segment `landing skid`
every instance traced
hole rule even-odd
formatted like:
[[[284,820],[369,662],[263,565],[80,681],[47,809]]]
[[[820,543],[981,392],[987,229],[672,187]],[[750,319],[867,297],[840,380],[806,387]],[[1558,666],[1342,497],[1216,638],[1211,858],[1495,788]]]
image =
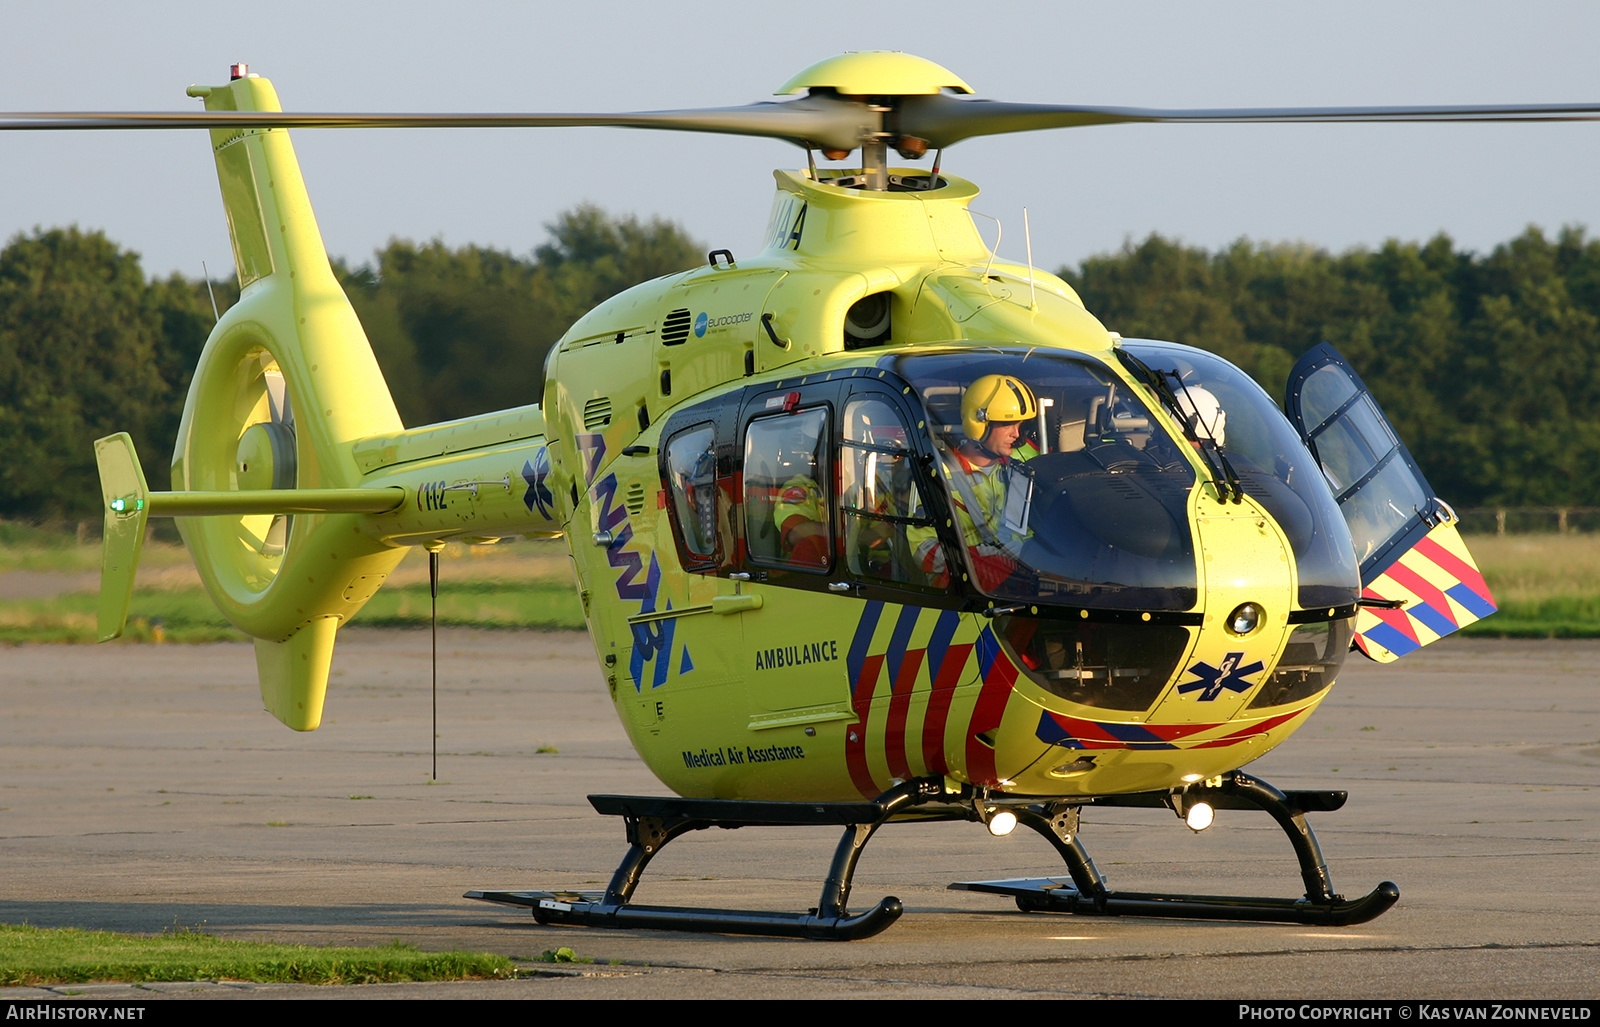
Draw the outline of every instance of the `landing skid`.
[[[943,797],[941,780],[917,779],[900,784],[873,801],[858,803],[801,803],[595,795],[588,798],[598,813],[624,817],[630,847],[605,892],[468,891],[466,897],[530,908],[539,923],[726,933],[844,941],[874,936],[892,925],[904,911],[899,899],[888,896],[867,912],[853,916],[846,912],[853,874],[862,850],[875,831],[899,811]],[[792,913],[630,905],[630,899],[648,862],[670,841],[686,832],[715,827],[732,829],[751,826],[802,826],[844,826],[817,907],[805,913]]]
[[[952,883],[949,888],[1011,895],[1023,912],[1054,912],[1101,916],[1128,916],[1281,922],[1326,926],[1346,926],[1370,921],[1388,910],[1399,898],[1397,885],[1385,881],[1361,898],[1350,901],[1333,892],[1327,866],[1304,812],[1335,810],[1342,807],[1347,794],[1341,791],[1283,793],[1253,776],[1237,771],[1225,776],[1217,789],[1189,788],[1178,797],[1159,792],[1100,798],[1084,805],[1142,807],[1207,802],[1215,808],[1258,809],[1268,812],[1284,830],[1294,848],[1307,894],[1300,899],[1123,892],[1110,890],[1077,837],[1077,810],[1056,806],[1016,810],[1019,821],[1051,841],[1067,865],[1070,878],[1037,878]]]
[[[1384,913],[1398,898],[1398,887],[1386,881],[1360,900],[1347,901],[1332,891],[1327,868],[1304,812],[1337,810],[1345,801],[1345,792],[1282,792],[1249,775],[1234,771],[1213,788],[1192,787],[1180,793],[1156,792],[1039,804],[997,795],[975,802],[973,793],[947,794],[940,779],[916,779],[902,783],[876,799],[858,803],[801,803],[595,795],[589,801],[601,815],[623,816],[630,847],[605,891],[472,891],[465,897],[527,908],[540,923],[619,928],[711,932],[841,941],[870,937],[890,927],[904,911],[899,899],[887,896],[863,914],[848,914],[851,883],[860,854],[877,829],[892,820],[980,820],[980,810],[1008,809],[1024,824],[1050,841],[1066,863],[1069,877],[960,882],[950,888],[1012,895],[1020,909],[1106,916],[1145,916],[1270,921],[1339,926],[1366,922]],[[1273,816],[1291,840],[1307,888],[1304,899],[1287,899],[1118,892],[1109,889],[1077,837],[1079,808],[1086,805],[1183,808],[1201,800],[1217,808],[1261,809]],[[629,902],[648,863],[668,842],[688,832],[702,829],[800,825],[844,827],[816,908],[800,913],[634,905]]]

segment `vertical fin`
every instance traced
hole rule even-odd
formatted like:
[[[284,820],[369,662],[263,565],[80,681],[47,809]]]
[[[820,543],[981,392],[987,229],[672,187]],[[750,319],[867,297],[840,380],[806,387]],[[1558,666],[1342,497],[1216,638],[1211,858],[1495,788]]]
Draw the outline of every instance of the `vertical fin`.
[[[283,641],[255,640],[255,647],[262,700],[267,711],[289,727],[298,731],[313,731],[320,725],[336,632],[341,619],[336,616],[314,617]]]
[[[358,439],[403,428],[365,333],[332,271],[288,130],[280,128],[229,128],[210,132],[241,292],[240,301],[221,318],[201,362],[207,374],[201,396],[192,391],[174,458],[175,488],[230,489],[231,460],[213,460],[203,437],[219,427],[213,422],[231,412],[238,366],[254,346],[266,351],[277,364],[292,398],[299,453],[299,487],[354,487],[362,477],[348,445]],[[280,111],[278,96],[268,79],[236,78],[227,86],[194,88],[210,111]]]
[[[210,130],[210,135],[241,289],[274,273],[278,264],[303,255],[289,252],[309,240],[289,238],[289,215],[310,216],[309,202],[290,149],[290,168],[284,169],[281,155],[270,152],[287,144],[287,132],[281,129],[227,128]],[[273,84],[259,76],[235,79],[227,86],[191,88],[191,94],[203,96],[207,110],[219,112],[282,111]],[[290,171],[280,181],[274,170]],[[321,249],[320,236],[314,238],[315,248]],[[278,228],[269,232],[269,224]]]

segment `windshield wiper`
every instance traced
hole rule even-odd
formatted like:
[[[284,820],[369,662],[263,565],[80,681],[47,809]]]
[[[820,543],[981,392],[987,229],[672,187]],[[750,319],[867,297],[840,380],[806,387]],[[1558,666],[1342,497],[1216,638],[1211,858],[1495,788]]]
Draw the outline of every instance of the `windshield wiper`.
[[[1180,425],[1187,440],[1194,444],[1207,468],[1220,502],[1242,503],[1243,491],[1240,481],[1222,449],[1210,435],[1202,436],[1195,431],[1190,414],[1179,400],[1172,383],[1187,393],[1187,386],[1177,368],[1170,371],[1152,369],[1136,356],[1119,347],[1115,352],[1126,368],[1152,391]],[[1197,410],[1197,406],[1190,396],[1190,410]]]

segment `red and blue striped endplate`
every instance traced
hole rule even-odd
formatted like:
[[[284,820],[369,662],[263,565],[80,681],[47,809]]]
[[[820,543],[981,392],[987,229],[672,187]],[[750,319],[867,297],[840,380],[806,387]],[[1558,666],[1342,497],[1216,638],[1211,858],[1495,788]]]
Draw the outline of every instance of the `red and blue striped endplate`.
[[[1368,657],[1380,663],[1389,663],[1498,610],[1490,591],[1453,523],[1441,523],[1363,589],[1363,598],[1403,601],[1400,609],[1362,607],[1356,620],[1355,645]]]

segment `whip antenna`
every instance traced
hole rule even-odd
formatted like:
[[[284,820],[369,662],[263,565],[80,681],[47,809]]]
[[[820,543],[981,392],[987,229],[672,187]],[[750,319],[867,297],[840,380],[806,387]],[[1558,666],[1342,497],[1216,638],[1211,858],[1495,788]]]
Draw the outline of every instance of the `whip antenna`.
[[[1031,246],[1031,229],[1028,214],[1028,209],[1025,205],[1023,209],[1024,218],[1025,242],[1029,273],[1030,295],[1029,310],[1037,310],[1036,285]]]
[[[214,320],[219,321],[220,315],[214,293],[208,270],[206,266],[206,262],[202,260],[202,267],[204,276],[214,315]]]
[[[438,737],[437,724],[437,607],[439,572],[439,551],[431,548],[428,553],[431,602],[430,622],[431,628],[432,672],[432,727],[431,731],[432,751],[432,780],[437,781],[437,741]]]

